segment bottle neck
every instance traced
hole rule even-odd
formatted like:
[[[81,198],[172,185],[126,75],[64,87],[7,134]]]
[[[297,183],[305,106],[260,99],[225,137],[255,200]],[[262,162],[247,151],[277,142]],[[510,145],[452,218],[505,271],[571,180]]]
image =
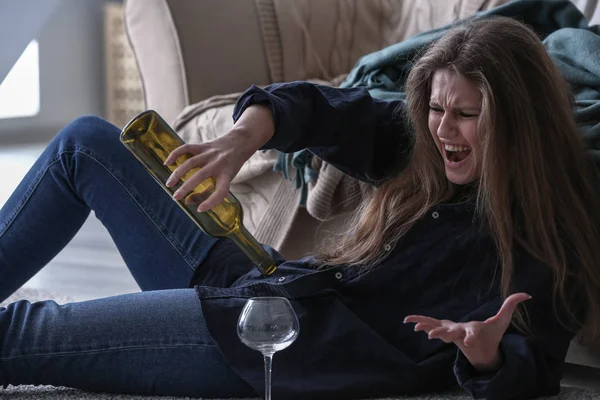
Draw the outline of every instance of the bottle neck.
[[[247,230],[243,224],[240,224],[238,229],[237,229],[227,236],[245,253],[261,272],[265,276],[271,275],[277,268],[274,260]]]

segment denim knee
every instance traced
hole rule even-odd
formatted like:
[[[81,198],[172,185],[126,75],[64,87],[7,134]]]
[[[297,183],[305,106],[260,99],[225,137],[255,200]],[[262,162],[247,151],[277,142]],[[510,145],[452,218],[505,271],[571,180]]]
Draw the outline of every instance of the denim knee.
[[[99,117],[90,115],[77,118],[64,127],[56,136],[53,141],[61,150],[80,147],[97,150],[101,148],[110,151],[110,148],[114,146],[122,147],[119,140],[121,130],[117,127],[109,122]]]

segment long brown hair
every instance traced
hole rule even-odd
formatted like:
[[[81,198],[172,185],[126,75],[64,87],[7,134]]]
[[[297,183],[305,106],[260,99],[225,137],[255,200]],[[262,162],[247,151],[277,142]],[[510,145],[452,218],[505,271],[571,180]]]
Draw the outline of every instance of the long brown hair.
[[[597,211],[599,207],[591,166],[572,113],[572,96],[567,82],[563,79],[535,33],[518,21],[503,17],[469,20],[450,30],[423,52],[411,69],[406,83],[407,115],[415,132],[415,147],[408,167],[397,176],[377,188],[359,207],[349,229],[334,248],[322,255],[324,264],[374,265],[382,259],[384,244],[397,242],[433,205],[453,199],[459,189],[445,178],[443,161],[435,145],[428,127],[429,100],[433,73],[440,68],[447,68],[472,82],[482,93],[482,110],[478,123],[482,160],[481,176],[476,186],[477,212],[486,223],[496,245],[501,273],[501,289],[504,297],[510,294],[515,245],[520,246],[531,255],[552,269],[555,279],[555,305],[568,312],[569,320],[577,322],[583,338],[598,338],[600,330],[600,249]],[[581,316],[574,292],[585,302],[585,314]],[[577,290],[566,290],[569,285],[575,285]],[[526,330],[521,318],[516,323]]]

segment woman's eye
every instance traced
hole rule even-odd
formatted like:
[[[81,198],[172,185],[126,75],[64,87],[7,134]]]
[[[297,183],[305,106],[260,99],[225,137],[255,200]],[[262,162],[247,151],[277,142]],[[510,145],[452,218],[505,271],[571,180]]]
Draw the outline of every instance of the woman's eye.
[[[464,118],[474,118],[479,116],[476,114],[460,113],[460,116]]]
[[[430,106],[430,111],[438,113],[442,113],[443,111],[440,107]]]

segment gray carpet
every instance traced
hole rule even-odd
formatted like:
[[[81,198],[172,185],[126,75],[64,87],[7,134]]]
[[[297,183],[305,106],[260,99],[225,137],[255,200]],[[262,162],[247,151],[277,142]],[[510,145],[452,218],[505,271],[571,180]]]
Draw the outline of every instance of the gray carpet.
[[[6,389],[0,389],[0,399],[11,400],[56,400],[60,399],[69,400],[184,400],[190,398],[161,397],[88,393],[66,388],[58,388],[46,386],[22,386],[16,387],[10,386]],[[46,292],[39,291],[31,289],[21,289],[3,303],[0,306],[19,299],[26,299],[31,301],[35,301],[45,299],[51,299],[60,304],[70,301],[68,297]],[[600,390],[585,389],[576,387],[564,386],[560,395],[550,398],[556,400],[600,400]],[[472,398],[459,391],[449,393],[426,395],[411,397],[400,397],[392,399],[379,399],[383,400],[467,400]]]
[[[183,400],[185,398],[136,396],[107,394],[93,394],[69,389],[45,387],[37,387],[26,386],[22,387],[10,387],[6,390],[0,389],[0,398],[8,400],[55,400],[59,399],[70,400],[173,400]],[[547,399],[566,400],[596,400],[600,399],[600,393],[584,389],[569,387],[564,387],[560,396]],[[456,392],[447,394],[435,395],[428,395],[413,397],[405,397],[390,399],[378,399],[381,400],[468,400],[472,398],[462,393]]]

